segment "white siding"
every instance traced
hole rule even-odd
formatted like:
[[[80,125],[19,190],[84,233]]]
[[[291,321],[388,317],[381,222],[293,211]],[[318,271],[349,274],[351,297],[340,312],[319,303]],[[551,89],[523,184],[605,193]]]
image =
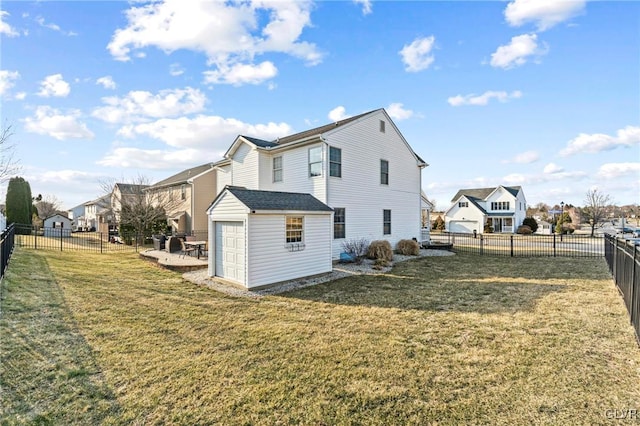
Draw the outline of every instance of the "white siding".
[[[219,198],[209,211],[209,219],[213,221],[233,221],[246,220],[246,216],[249,211],[247,207],[243,204],[234,196],[228,192],[226,192]]]
[[[317,143],[294,148],[284,151],[264,155],[264,159],[261,163],[260,188],[262,190],[307,193],[311,194],[319,200],[326,203],[326,169],[327,157],[326,146],[321,143]],[[324,168],[322,176],[309,177],[308,151],[311,147],[323,146],[323,160]],[[283,160],[283,181],[274,183],[271,176],[272,164],[272,158],[277,156],[282,156]]]
[[[216,196],[222,192],[225,186],[232,184],[232,169],[231,164],[227,166],[219,167],[216,170]]]
[[[456,201],[452,207],[446,212],[445,219],[445,229],[450,232],[458,232],[459,228],[454,225],[452,230],[451,222],[462,222],[467,224],[466,227],[468,227],[468,221],[472,221],[476,223],[476,227],[475,230],[479,233],[483,233],[485,219],[483,214],[469,201],[464,198],[460,200],[468,203],[468,207],[459,207],[459,201]]]
[[[232,159],[232,185],[245,187],[248,189],[259,189],[259,157],[258,152],[246,143],[242,143],[235,152]]]
[[[268,215],[255,214],[249,216],[248,225],[248,254],[249,264],[247,278],[249,288],[267,285],[283,281],[332,271],[332,265],[330,248],[331,234],[331,214],[313,215],[304,215],[304,240],[305,248],[300,251],[288,251],[285,240],[285,215],[280,214]]]
[[[342,178],[328,177],[328,197],[327,204],[331,207],[344,207],[346,211],[346,238],[332,241],[333,259],[338,258],[345,240],[364,238],[371,240],[384,239],[394,245],[398,240],[415,238],[421,240],[421,171],[413,154],[384,114],[380,112],[365,119],[343,127],[325,136],[328,145],[342,149]],[[389,185],[380,184],[380,160],[387,160],[389,164]],[[390,235],[383,235],[383,209],[391,210],[392,226]],[[379,132],[381,119],[386,121],[386,133]]]

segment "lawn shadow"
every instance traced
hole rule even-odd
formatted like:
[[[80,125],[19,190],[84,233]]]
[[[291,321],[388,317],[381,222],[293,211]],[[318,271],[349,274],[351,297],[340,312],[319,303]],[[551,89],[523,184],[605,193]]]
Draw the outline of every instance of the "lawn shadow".
[[[550,294],[565,291],[567,287],[558,280],[548,265],[542,266],[549,259],[527,259],[525,268],[522,259],[518,261],[508,258],[494,258],[469,255],[427,257],[399,263],[388,274],[357,275],[281,294],[284,297],[339,305],[362,306],[441,312],[449,311],[487,313],[512,312],[532,309],[539,300]]]
[[[115,392],[108,385],[91,347],[82,335],[58,283],[54,278],[46,260],[36,253],[24,253],[20,255],[14,255],[4,283],[5,288],[0,329],[4,329],[1,345],[3,349],[2,363],[12,367],[0,369],[0,384],[3,390],[3,418],[9,422],[25,422],[39,424],[101,424],[117,420],[122,409],[117,400]],[[20,271],[14,275],[11,271]]]

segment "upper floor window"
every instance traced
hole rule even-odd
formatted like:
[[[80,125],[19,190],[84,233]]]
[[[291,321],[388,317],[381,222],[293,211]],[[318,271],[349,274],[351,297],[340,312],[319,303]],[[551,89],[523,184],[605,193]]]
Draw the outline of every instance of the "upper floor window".
[[[338,239],[345,238],[346,236],[345,221],[346,217],[345,212],[345,208],[334,208],[334,239]]]
[[[273,158],[273,182],[282,182],[283,178],[283,160],[282,156],[278,156]]]
[[[502,201],[500,202],[491,202],[491,210],[509,210],[510,208],[510,202],[506,201]]]
[[[303,216],[286,216],[286,243],[299,243],[303,241]]]
[[[391,233],[391,210],[383,210],[383,234],[386,235],[390,235]]]
[[[384,185],[388,185],[389,183],[389,162],[386,160],[381,160],[380,163],[380,183]]]
[[[311,148],[309,150],[309,177],[319,176],[323,175],[322,174],[322,146]]]
[[[181,185],[181,200],[186,200],[186,185],[182,184],[184,185]]]
[[[335,177],[341,177],[341,167],[342,163],[341,158],[341,149],[333,147],[329,147],[329,175]]]
[[[379,123],[379,128],[380,132],[385,133],[385,127],[386,125],[384,120],[380,120]]]
[[[468,207],[468,202],[466,201],[462,201],[458,203],[459,207]]]

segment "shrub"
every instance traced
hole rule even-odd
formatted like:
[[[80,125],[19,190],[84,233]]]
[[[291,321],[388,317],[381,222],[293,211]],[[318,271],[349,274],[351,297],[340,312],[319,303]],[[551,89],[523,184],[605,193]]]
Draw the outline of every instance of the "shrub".
[[[381,270],[384,268],[389,266],[390,264],[390,262],[384,259],[376,259],[372,268],[376,270]]]
[[[353,239],[342,242],[342,247],[344,251],[353,258],[354,258],[356,262],[360,262],[367,253],[369,246],[369,242],[366,238],[362,238],[358,240]]]
[[[531,229],[532,233],[535,233],[537,231],[538,227],[537,221],[532,217],[526,217],[523,221],[522,225],[525,226],[525,225],[529,227]]]
[[[483,232],[486,233],[493,233],[494,230],[492,225],[492,221],[489,219],[487,219],[486,223],[485,223]]]
[[[531,228],[527,225],[522,225],[517,228],[517,234],[527,235],[531,235],[533,232]]]
[[[392,261],[393,257],[393,253],[391,245],[388,241],[384,240],[377,240],[371,242],[368,249],[367,254],[367,258],[376,260],[379,259],[390,261]]]
[[[419,245],[417,241],[404,239],[397,242],[395,252],[399,254],[406,255],[418,256],[420,251]]]

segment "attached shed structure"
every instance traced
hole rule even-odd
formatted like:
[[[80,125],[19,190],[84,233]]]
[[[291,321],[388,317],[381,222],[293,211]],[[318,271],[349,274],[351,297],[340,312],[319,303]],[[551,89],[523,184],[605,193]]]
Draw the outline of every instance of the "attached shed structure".
[[[332,271],[332,244],[333,210],[310,194],[303,193],[251,190],[241,187],[227,186],[216,198],[207,211],[209,219],[209,254],[208,275],[250,289],[269,286],[276,283]]]

